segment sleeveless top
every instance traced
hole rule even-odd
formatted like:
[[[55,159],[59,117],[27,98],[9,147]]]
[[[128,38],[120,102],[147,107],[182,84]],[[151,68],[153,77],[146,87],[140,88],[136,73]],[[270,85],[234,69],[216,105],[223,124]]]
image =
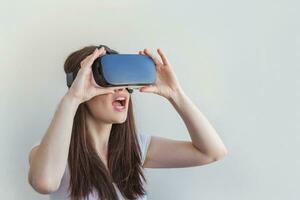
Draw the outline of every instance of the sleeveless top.
[[[54,192],[50,194],[50,200],[70,200],[69,196],[68,185],[69,187],[70,174],[69,169],[67,163],[66,169],[63,175],[59,188]],[[144,163],[149,144],[152,136],[146,133],[137,133],[139,145],[140,145],[142,156],[142,164]],[[94,191],[88,195],[89,196],[82,200],[84,200],[88,199],[89,200],[99,200],[95,191]],[[116,190],[118,197],[119,200],[125,200],[125,199],[120,192],[116,184],[114,182],[113,184]],[[143,195],[145,196],[141,196],[136,200],[147,200],[147,195]]]

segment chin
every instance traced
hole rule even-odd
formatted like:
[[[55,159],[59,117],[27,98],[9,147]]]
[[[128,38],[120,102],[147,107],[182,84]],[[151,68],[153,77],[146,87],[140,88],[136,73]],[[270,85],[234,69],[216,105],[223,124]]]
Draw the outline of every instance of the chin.
[[[125,119],[119,119],[114,122],[120,124],[125,122],[126,121],[126,117]]]
[[[114,124],[120,124],[125,122],[127,118],[127,116],[116,116],[116,117],[111,119],[111,123]]]

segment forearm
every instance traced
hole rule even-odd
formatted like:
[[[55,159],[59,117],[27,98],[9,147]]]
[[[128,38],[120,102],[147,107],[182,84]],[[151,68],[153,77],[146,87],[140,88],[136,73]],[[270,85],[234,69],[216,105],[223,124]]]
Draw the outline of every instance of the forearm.
[[[207,155],[216,159],[224,156],[228,152],[225,146],[214,128],[207,119],[190,99],[183,91],[182,89],[177,91],[168,99],[182,118],[187,128],[189,133],[192,140],[193,145],[197,148],[203,153]]]
[[[60,182],[66,167],[71,136],[73,121],[75,114],[79,104],[72,98],[66,95],[61,99],[50,124],[40,144],[32,156],[31,155],[30,164],[29,179],[32,184],[39,182],[55,185]]]

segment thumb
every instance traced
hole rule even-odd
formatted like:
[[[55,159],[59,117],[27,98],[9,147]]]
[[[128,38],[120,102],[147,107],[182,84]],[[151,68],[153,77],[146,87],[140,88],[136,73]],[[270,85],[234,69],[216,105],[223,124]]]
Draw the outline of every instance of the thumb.
[[[157,92],[157,88],[155,86],[149,85],[151,86],[145,86],[140,88],[139,90],[140,92],[153,93]]]
[[[95,94],[98,95],[107,94],[111,94],[109,93],[114,94],[115,93],[114,89],[106,88],[94,88]]]

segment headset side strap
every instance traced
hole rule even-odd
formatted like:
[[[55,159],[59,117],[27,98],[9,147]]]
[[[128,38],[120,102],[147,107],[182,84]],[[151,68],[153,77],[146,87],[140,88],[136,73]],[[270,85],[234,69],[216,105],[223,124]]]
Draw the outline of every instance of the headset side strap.
[[[71,85],[74,80],[74,77],[73,72],[69,72],[71,73],[67,73],[66,76],[67,82],[67,86],[70,88]]]

